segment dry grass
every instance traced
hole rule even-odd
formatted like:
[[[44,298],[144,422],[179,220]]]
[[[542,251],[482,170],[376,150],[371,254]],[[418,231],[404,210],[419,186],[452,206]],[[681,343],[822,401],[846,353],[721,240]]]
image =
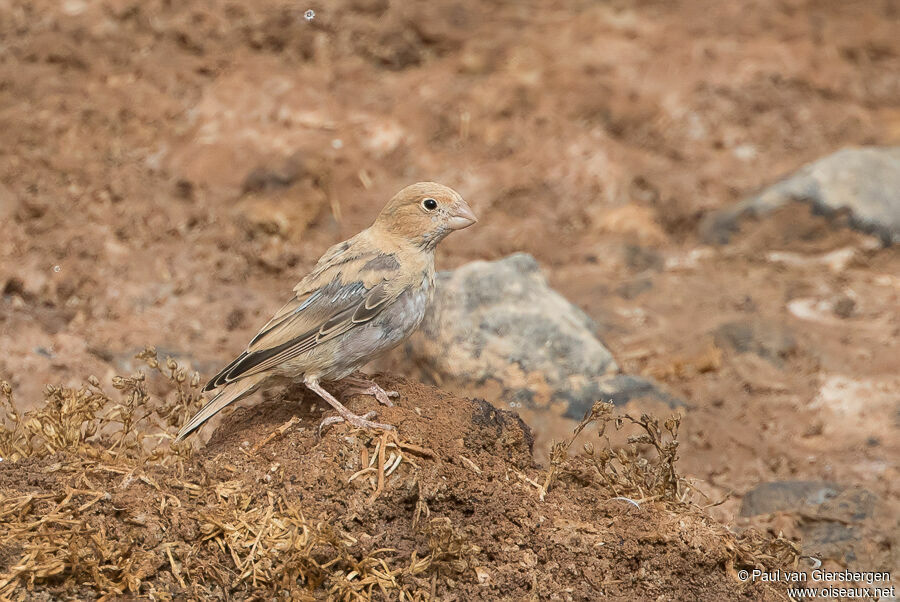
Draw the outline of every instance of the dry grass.
[[[710,502],[707,496],[676,471],[679,442],[677,438],[682,416],[674,415],[662,422],[646,413],[637,418],[627,414],[616,415],[613,403],[596,402],[568,439],[552,445],[549,468],[539,491],[543,500],[559,475],[567,473],[594,480],[598,489],[608,491],[607,501],[618,500],[640,508],[645,504],[654,503],[666,511],[703,517],[705,509],[725,501]],[[772,539],[752,530],[737,535],[720,526],[721,535],[733,555],[728,569],[733,573],[735,566],[757,568],[769,566],[797,566],[800,555],[799,546],[783,537]],[[598,446],[590,442],[584,443],[583,454],[570,455],[571,448],[578,435],[591,424],[597,424]],[[606,435],[610,424],[617,432],[630,427],[635,433],[628,436],[624,447],[615,447]]]
[[[137,462],[155,461],[178,451],[156,445],[160,439],[170,438],[172,429],[182,423],[200,407],[199,374],[190,375],[171,358],[165,359],[165,369],[159,364],[154,348],[148,348],[136,356],[166,378],[171,385],[172,393],[163,399],[151,397],[147,391],[145,374],[141,373],[128,377],[114,376],[111,384],[118,393],[113,396],[105,391],[96,377],[91,376],[80,389],[46,386],[43,401],[34,410],[21,414],[17,409],[10,384],[0,380],[0,390],[6,409],[5,421],[0,427],[0,458],[11,461],[62,453],[95,459],[116,460],[130,459]]]
[[[187,447],[174,448],[156,445],[159,439],[169,437],[169,431],[200,405],[199,374],[190,376],[169,357],[163,371],[152,348],[138,355],[170,381],[172,394],[165,399],[153,398],[147,393],[144,374],[113,378],[112,386],[118,393],[110,395],[93,376],[80,389],[46,386],[43,403],[33,410],[19,413],[9,383],[0,381],[0,389],[7,412],[0,430],[0,457],[6,462],[53,456],[57,461],[42,470],[45,475],[60,476],[70,484],[61,491],[12,497],[0,491],[0,548],[6,557],[17,556],[0,576],[0,595],[5,599],[18,598],[42,583],[91,583],[90,589],[103,596],[139,592],[142,580],[154,571],[151,553],[132,549],[131,545],[98,527],[88,518],[97,503],[110,500],[112,494],[97,483],[96,474],[133,476],[148,464],[174,464],[188,454]],[[136,477],[149,481],[146,475]]]
[[[675,467],[679,442],[677,438],[681,419],[679,415],[672,416],[661,424],[658,419],[645,414],[636,419],[628,414],[616,415],[614,405],[606,402],[596,402],[568,440],[552,444],[550,456],[550,466],[542,487],[542,496],[548,492],[561,471],[583,471],[587,465],[600,487],[611,492],[610,499],[618,498],[630,501],[637,505],[647,501],[657,501],[684,504],[691,493],[691,485],[678,474]],[[570,450],[575,440],[586,427],[597,423],[597,434],[601,444],[585,443],[582,455],[570,456]],[[626,447],[615,448],[605,435],[610,424],[618,431],[629,425],[637,427],[638,432],[628,437]],[[650,454],[645,453],[646,449],[653,450]]]
[[[152,347],[136,356],[168,382],[169,393],[163,397],[149,395],[145,374],[113,378],[114,393],[108,393],[93,376],[80,388],[46,387],[43,403],[27,413],[18,411],[10,385],[0,380],[0,394],[7,413],[0,429],[1,461],[53,460],[41,474],[67,484],[62,491],[23,495],[0,495],[0,599],[21,600],[42,588],[85,598],[143,595],[154,599],[197,598],[227,598],[238,592],[264,598],[313,599],[313,591],[325,592],[333,600],[368,600],[377,594],[403,600],[430,600],[437,575],[445,578],[468,567],[478,549],[467,542],[447,518],[435,519],[418,528],[420,537],[427,541],[429,554],[401,559],[389,548],[365,549],[353,535],[339,530],[326,519],[304,516],[298,504],[280,493],[267,492],[265,500],[243,491],[239,481],[200,483],[184,478],[184,462],[192,455],[190,444],[163,445],[202,404],[199,374],[190,374],[170,357],[161,362]],[[193,541],[169,530],[148,550],[135,545],[140,535],[121,536],[124,530],[147,531],[153,528],[153,517],[123,517],[114,529],[96,512],[98,504],[111,504],[118,490],[138,480],[153,490],[160,501],[160,516],[177,509],[197,526],[198,535]],[[416,467],[413,456],[434,457],[433,451],[401,441],[391,432],[361,441],[360,454],[364,468],[349,479],[368,480],[372,501],[383,492],[385,479],[403,463]],[[294,419],[254,446],[252,454],[296,424]],[[165,467],[172,478],[163,483],[149,475],[154,467]],[[430,587],[421,588],[422,576],[430,577]]]

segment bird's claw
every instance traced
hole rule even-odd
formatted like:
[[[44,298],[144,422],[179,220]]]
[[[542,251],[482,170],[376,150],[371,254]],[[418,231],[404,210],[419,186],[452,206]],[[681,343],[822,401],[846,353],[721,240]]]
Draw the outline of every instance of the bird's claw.
[[[353,414],[345,416],[340,415],[327,417],[322,420],[317,430],[319,438],[321,437],[323,429],[331,425],[346,422],[357,428],[372,430],[395,430],[392,425],[375,422],[370,419],[377,417],[376,411],[371,411],[361,416]]]
[[[378,402],[388,407],[392,407],[394,405],[389,398],[399,398],[399,392],[391,390],[385,390],[375,383],[372,383],[366,386],[352,386],[349,391],[350,394],[358,394],[374,396]]]
[[[379,386],[375,385],[371,388],[375,390],[370,393],[382,404],[388,407],[394,406],[390,399],[391,398],[399,398],[399,394],[397,391],[381,389]]]

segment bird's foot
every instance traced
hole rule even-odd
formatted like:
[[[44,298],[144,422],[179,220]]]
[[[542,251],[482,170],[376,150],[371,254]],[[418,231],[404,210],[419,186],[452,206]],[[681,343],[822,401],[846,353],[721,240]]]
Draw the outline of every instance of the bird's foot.
[[[316,393],[333,407],[338,412],[338,416],[325,418],[319,425],[318,432],[320,436],[323,428],[329,425],[344,421],[353,426],[361,429],[376,430],[394,430],[393,426],[372,421],[371,418],[376,416],[376,412],[370,412],[362,416],[354,414],[329,393],[323,389],[317,380],[313,379],[308,379],[304,381],[308,388]]]
[[[385,390],[373,381],[364,378],[348,377],[343,380],[350,385],[346,391],[351,395],[355,394],[372,395],[382,404],[389,407],[394,406],[390,399],[399,397],[398,391]]]
[[[373,430],[394,430],[393,426],[386,424],[375,422],[370,419],[377,417],[377,412],[371,411],[361,416],[350,413],[344,415],[332,416],[324,418],[319,425],[318,430],[319,437],[321,437],[323,429],[331,425],[346,422],[358,428]]]

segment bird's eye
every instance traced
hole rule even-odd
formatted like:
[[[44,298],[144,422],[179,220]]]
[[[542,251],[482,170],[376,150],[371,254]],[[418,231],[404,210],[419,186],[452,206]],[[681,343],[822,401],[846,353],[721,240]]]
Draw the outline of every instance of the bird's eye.
[[[432,198],[427,198],[422,201],[422,207],[427,211],[432,211],[434,210],[439,206],[436,200]]]

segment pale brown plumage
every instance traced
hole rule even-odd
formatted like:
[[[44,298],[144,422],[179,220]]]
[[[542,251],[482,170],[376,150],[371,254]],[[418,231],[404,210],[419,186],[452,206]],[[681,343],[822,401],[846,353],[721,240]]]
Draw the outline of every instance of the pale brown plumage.
[[[372,226],[346,241],[333,246],[324,254],[315,267],[294,289],[294,295],[253,338],[245,351],[209,381],[203,391],[220,390],[180,431],[176,441],[180,441],[223,408],[273,380],[302,378],[303,382],[335,408],[343,420],[364,428],[393,428],[353,414],[321,387],[320,382],[343,379],[369,361],[373,356],[394,346],[410,335],[420,323],[433,293],[435,246],[451,231],[468,227],[477,219],[459,194],[447,187],[431,182],[422,182],[403,189],[384,207]],[[390,405],[389,394],[367,379],[354,379],[353,390],[373,395],[381,402]]]

